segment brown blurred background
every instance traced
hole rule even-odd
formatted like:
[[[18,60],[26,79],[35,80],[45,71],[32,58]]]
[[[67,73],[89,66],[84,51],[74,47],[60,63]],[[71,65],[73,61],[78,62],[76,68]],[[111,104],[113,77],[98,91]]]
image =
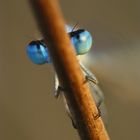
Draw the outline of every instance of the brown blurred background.
[[[36,24],[29,7],[27,0],[16,0],[10,1],[0,0],[0,140],[56,140],[79,140],[77,133],[73,128],[64,108],[62,99],[55,100],[52,94],[53,90],[53,76],[54,74],[53,67],[49,65],[39,66],[32,64],[27,58],[25,50],[27,44],[32,40],[40,37]],[[139,8],[140,2],[139,0],[108,0],[104,1],[94,0],[73,0],[69,1],[63,0],[59,0],[65,17],[68,23],[74,23],[78,22],[80,26],[90,31],[93,35],[95,42],[94,48],[91,51],[89,64],[100,81],[100,85],[105,94],[107,108],[108,110],[108,126],[107,126],[111,139],[116,140],[135,140],[139,139],[140,123],[140,85],[139,87],[140,77],[139,71],[140,67],[139,56],[140,48],[140,12]]]

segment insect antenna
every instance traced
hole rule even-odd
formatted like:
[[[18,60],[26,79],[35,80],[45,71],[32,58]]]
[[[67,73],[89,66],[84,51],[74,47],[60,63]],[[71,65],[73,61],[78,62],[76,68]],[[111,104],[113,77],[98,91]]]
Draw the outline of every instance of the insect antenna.
[[[71,32],[73,32],[77,27],[79,23],[77,22],[73,27]]]

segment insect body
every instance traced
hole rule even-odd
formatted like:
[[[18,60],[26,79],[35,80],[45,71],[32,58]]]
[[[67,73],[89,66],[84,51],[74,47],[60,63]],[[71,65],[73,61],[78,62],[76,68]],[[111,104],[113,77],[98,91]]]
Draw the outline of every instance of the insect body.
[[[38,64],[52,63],[51,58],[49,52],[45,43],[44,42],[43,38],[42,40],[32,41],[27,47],[27,54],[29,58],[30,58],[33,63]],[[92,43],[92,39],[91,34],[87,31],[83,29],[80,29],[75,31],[69,32],[68,32],[71,41],[74,47],[75,51],[77,55],[81,55],[85,54],[90,50]],[[96,78],[93,73],[91,73],[79,60],[79,62],[81,69],[83,72],[88,82],[89,80],[89,84],[91,88],[92,91],[93,89],[94,96],[93,94],[97,107],[99,108],[102,103],[104,98],[102,93],[98,86],[97,85],[98,82]],[[65,92],[65,90],[59,83],[57,76],[55,76],[55,97],[58,97],[60,94],[61,93]],[[66,103],[66,108],[69,115],[73,122],[74,126],[76,126],[74,122],[74,120],[71,114],[70,109],[67,104],[67,101]]]

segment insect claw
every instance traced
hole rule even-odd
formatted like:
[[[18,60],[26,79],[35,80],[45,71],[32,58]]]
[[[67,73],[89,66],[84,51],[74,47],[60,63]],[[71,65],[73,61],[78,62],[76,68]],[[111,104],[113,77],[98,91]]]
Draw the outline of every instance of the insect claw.
[[[62,86],[58,86],[58,90],[65,92],[66,91]]]
[[[70,117],[71,119],[73,128],[77,129],[77,126],[73,119]]]
[[[101,112],[98,106],[97,107],[98,113],[93,115],[94,116],[94,120],[97,120],[100,116],[101,118]]]
[[[57,99],[61,93],[61,92],[65,92],[66,91],[63,87],[59,86],[58,86],[56,90],[55,89],[55,94],[54,95]]]
[[[86,75],[85,77],[87,81],[90,81],[94,83],[94,84],[98,84],[98,81],[90,76]]]

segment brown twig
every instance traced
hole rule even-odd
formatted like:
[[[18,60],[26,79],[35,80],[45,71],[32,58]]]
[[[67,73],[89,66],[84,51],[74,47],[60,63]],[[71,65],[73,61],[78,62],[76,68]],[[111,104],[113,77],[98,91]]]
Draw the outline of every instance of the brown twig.
[[[69,38],[65,30],[65,24],[58,5],[57,0],[30,0],[30,2],[34,12],[41,31],[44,37],[51,55],[53,62],[54,66],[60,81],[63,86],[67,91],[65,94],[66,99],[70,108],[72,112],[72,114],[76,121],[77,127],[77,129],[82,140],[108,140],[109,138],[102,122],[101,117],[97,117],[98,115],[98,111],[96,107],[95,103],[92,98],[87,84],[85,81],[85,78],[81,70],[72,46],[70,42]]]

